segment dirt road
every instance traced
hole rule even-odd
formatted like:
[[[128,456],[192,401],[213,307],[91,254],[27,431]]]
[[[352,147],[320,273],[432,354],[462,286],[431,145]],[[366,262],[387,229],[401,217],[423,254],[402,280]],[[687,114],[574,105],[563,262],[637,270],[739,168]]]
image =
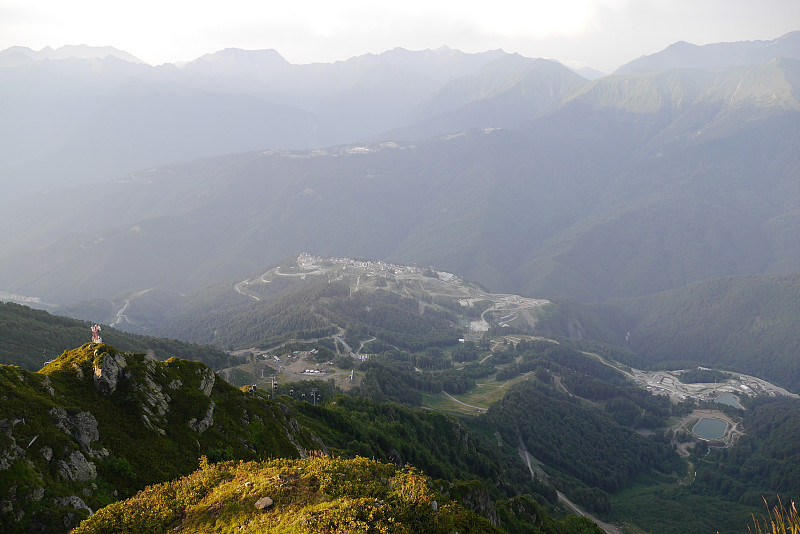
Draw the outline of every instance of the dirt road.
[[[594,522],[608,534],[621,534],[620,530],[617,526],[603,522],[587,512],[570,500],[561,492],[557,491],[559,502],[563,503],[568,509],[572,510],[575,514],[586,517]],[[521,457],[526,464],[530,472],[532,477],[536,477],[536,470],[533,466],[531,460],[532,457],[525,447],[521,439],[518,451]],[[542,471],[541,475],[547,476]]]

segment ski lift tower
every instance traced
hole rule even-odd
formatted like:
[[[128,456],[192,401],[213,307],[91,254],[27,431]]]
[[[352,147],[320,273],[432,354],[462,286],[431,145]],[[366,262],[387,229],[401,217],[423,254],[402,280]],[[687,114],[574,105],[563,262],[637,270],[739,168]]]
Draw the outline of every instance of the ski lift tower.
[[[91,327],[92,337],[92,343],[102,343],[102,339],[99,333],[101,329],[100,325],[96,324]]]

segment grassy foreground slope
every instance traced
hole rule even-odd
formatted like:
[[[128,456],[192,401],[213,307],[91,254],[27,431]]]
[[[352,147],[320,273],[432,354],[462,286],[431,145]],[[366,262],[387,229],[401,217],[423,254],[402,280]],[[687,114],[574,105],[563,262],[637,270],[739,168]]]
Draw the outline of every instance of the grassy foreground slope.
[[[240,531],[281,534],[352,533],[398,534],[437,533],[487,534],[504,532],[482,517],[454,502],[435,488],[435,484],[412,467],[400,467],[358,457],[350,460],[324,457],[311,457],[301,460],[278,459],[264,462],[205,464],[190,476],[171,482],[149,487],[131,499],[113,504],[87,519],[73,533],[78,534],[125,532],[156,532],[177,531],[189,533]],[[602,533],[591,521],[573,516],[556,522],[543,515],[535,502],[519,500],[509,505],[521,517],[525,532],[563,534]]]
[[[412,468],[402,468],[361,458],[346,460],[323,458],[309,458],[305,460],[274,460],[263,463],[224,463],[205,466],[186,478],[148,488],[133,498],[107,507],[82,523],[75,533],[150,532],[177,530],[188,533],[245,529],[249,532],[292,533],[344,533],[348,532],[445,533],[456,531],[466,533],[500,533],[487,520],[433,492],[426,479]]]

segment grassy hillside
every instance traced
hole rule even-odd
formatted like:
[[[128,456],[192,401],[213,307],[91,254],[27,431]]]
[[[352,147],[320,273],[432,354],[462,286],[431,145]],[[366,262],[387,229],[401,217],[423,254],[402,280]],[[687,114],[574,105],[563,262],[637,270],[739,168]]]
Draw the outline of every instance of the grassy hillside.
[[[243,530],[260,533],[371,533],[391,534],[440,533],[499,533],[504,531],[445,496],[432,482],[412,467],[399,467],[361,458],[349,460],[316,457],[303,460],[274,460],[267,462],[205,464],[198,471],[183,479],[148,488],[129,500],[113,504],[86,520],[73,532],[77,534],[179,530],[183,532],[198,532]],[[602,533],[591,521],[573,518],[556,522],[545,516],[536,517],[538,507],[516,503],[514,510],[528,533],[577,534]]]
[[[273,402],[259,392],[247,394],[228,385],[203,364],[172,358],[162,363],[142,354],[124,353],[104,344],[89,344],[67,352],[35,374],[13,366],[0,366],[0,382],[5,396],[0,411],[0,521],[5,532],[61,532],[106,505],[129,496],[146,485],[160,483],[187,474],[197,468],[200,455],[212,461],[299,457],[318,449],[344,456],[368,455],[398,465],[413,464],[437,479],[441,491],[508,532],[531,532],[534,526],[550,533],[568,532],[557,525],[573,524],[575,520],[553,521],[549,514],[561,514],[552,488],[530,477],[511,446],[498,448],[493,437],[442,414],[415,411],[401,406],[334,396],[324,405],[316,406],[285,397]]]
[[[230,522],[258,529],[305,527],[298,517],[315,517],[323,509],[332,529],[365,517],[350,508],[358,494],[339,502],[338,495],[299,473],[328,472],[322,463],[302,469],[292,463],[201,465],[202,470],[186,480],[161,484],[194,471],[202,454],[210,461],[294,458],[318,449],[337,458],[370,457],[393,465],[373,468],[356,460],[353,485],[382,483],[357,472],[415,473],[398,468],[409,463],[434,481],[423,483],[441,506],[440,494],[477,513],[477,525],[491,524],[507,533],[540,532],[547,533],[592,532],[590,523],[562,515],[555,489],[603,518],[632,523],[653,532],[705,532],[709,525],[725,528],[747,516],[760,495],[775,492],[793,499],[797,494],[792,448],[797,400],[750,402],[742,422],[747,433],[732,447],[709,453],[698,444],[689,460],[697,475],[686,478],[687,465],[672,450],[676,438],[665,430],[674,416],[692,409],[691,403],[675,404],[636,387],[626,377],[626,366],[610,367],[595,357],[545,340],[498,345],[485,361],[460,364],[459,370],[408,371],[398,350],[371,361],[362,384],[353,392],[373,399],[337,395],[332,384],[323,385],[325,401],[318,405],[281,395],[275,402],[259,390],[248,394],[227,385],[202,364],[173,358],[161,363],[142,354],[122,353],[106,345],[87,345],[64,354],[36,374],[11,366],[0,366],[0,384],[5,395],[0,410],[0,495],[4,532],[58,531],[150,484],[159,484],[127,503],[97,514],[91,528],[139,530],[138,524],[202,529],[210,521]],[[407,390],[428,391],[439,373],[479,377],[482,382],[511,381],[503,396],[482,415],[459,417],[379,400],[405,397]],[[269,485],[269,495],[254,494],[267,480],[303,491],[283,493]],[[282,506],[251,514],[254,502],[265,495]],[[691,509],[692,517],[647,513],[642,510],[674,510]],[[333,464],[335,473],[349,472],[343,463]],[[390,503],[393,486],[388,484],[383,502]],[[283,469],[283,479],[274,479],[272,468]],[[530,467],[520,458],[529,454]]]
[[[246,395],[216,377],[205,364],[172,358],[162,363],[142,354],[124,353],[104,344],[88,344],[63,354],[36,374],[9,365],[0,366],[3,401],[0,405],[0,494],[4,504],[0,518],[4,532],[63,532],[94,511],[145,486],[184,475],[196,469],[198,457],[255,459],[270,456],[297,457],[298,447],[312,442],[308,434],[298,427],[291,427],[291,417],[275,404],[268,404]]]
[[[82,523],[75,533],[134,532],[179,530],[185,532],[207,532],[212,529],[223,531],[246,528],[250,532],[292,533],[347,532],[448,533],[454,530],[467,533],[500,532],[487,521],[434,493],[426,480],[412,469],[405,469],[364,459],[340,460],[325,458],[310,458],[302,461],[275,460],[265,463],[225,463],[205,466],[187,478],[146,489],[132,499],[109,506]]]

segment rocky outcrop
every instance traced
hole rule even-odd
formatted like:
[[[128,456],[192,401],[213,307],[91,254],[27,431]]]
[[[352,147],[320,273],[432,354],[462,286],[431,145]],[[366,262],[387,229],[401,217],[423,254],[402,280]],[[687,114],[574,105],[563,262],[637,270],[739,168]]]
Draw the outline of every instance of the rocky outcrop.
[[[198,421],[196,418],[192,418],[188,423],[189,427],[196,432],[201,433],[205,432],[209,428],[214,424],[213,415],[215,405],[214,401],[211,401],[208,409],[204,418]]]
[[[288,406],[278,402],[278,407],[284,418],[285,424],[283,428],[285,435],[298,452],[299,456],[304,459],[308,457],[308,451],[302,446],[300,444],[293,433],[301,433],[301,428],[298,422],[292,417]],[[312,437],[316,440],[318,445],[321,444],[321,448],[328,454],[327,449],[320,439],[312,435]]]
[[[90,515],[94,513],[91,509],[81,498],[75,495],[67,497],[57,497],[53,499],[54,504],[58,506],[65,507],[71,507],[80,510],[80,509],[87,510]]]
[[[92,443],[100,439],[97,420],[90,412],[80,412],[70,415],[63,409],[59,407],[53,407],[49,412],[55,421],[55,427],[69,435],[77,442],[81,449],[90,456],[98,458],[108,456],[109,452],[105,449],[93,450]]]
[[[255,508],[259,510],[262,510],[268,508],[273,505],[273,501],[270,497],[266,496],[257,500],[255,504]]]
[[[52,388],[52,383],[49,375],[44,377],[42,381],[42,386],[51,396],[55,396],[55,391],[53,387]]]
[[[102,395],[109,396],[117,389],[119,379],[123,376],[127,366],[127,362],[124,354],[120,353],[112,354],[108,352],[102,352],[100,348],[95,350],[94,369],[94,378],[95,386]]]
[[[149,375],[145,375],[144,380],[137,388],[143,394],[143,400],[142,409],[152,418],[163,418],[169,409],[170,397],[162,391],[162,387],[152,380]]]
[[[91,452],[91,443],[99,440],[98,423],[92,414],[88,412],[80,412],[69,418],[72,428],[72,435],[81,448],[88,452]]]
[[[216,377],[212,370],[197,362],[161,362],[140,354],[122,353],[107,345],[87,344],[79,349],[67,351],[38,374],[0,365],[0,377],[20,391],[9,389],[26,403],[0,403],[5,410],[0,418],[0,481],[12,471],[24,472],[25,485],[18,495],[13,487],[0,489],[0,532],[6,532],[6,525],[15,525],[9,532],[45,532],[64,533],[115,496],[108,488],[118,482],[125,491],[135,489],[141,466],[152,460],[141,453],[145,448],[135,443],[140,436],[152,443],[179,445],[157,451],[164,456],[153,459],[185,471],[192,463],[179,464],[184,457],[196,458],[218,448],[232,451],[238,457],[251,458],[272,454],[294,455],[293,446],[304,455],[306,449],[322,449],[324,444],[310,439],[306,430],[292,418],[288,406],[278,410],[253,395],[241,396],[238,403],[224,403],[220,400],[239,395],[236,390]],[[84,373],[81,381],[74,379],[79,369]],[[218,428],[223,418],[226,424],[224,431]],[[123,434],[125,439],[111,439]],[[292,437],[282,436],[288,430]]]
[[[80,451],[73,451],[69,457],[69,461],[59,460],[57,464],[59,477],[63,480],[80,481],[84,482],[94,480],[97,476],[97,470],[94,463],[88,461]]]
[[[14,422],[4,418],[0,423],[0,431],[8,437],[9,442],[0,452],[0,471],[4,471],[9,468],[14,461],[25,456],[25,450],[17,444],[17,440],[12,435],[12,429],[14,425]]]
[[[214,386],[216,378],[215,374],[212,370],[208,368],[203,369],[196,371],[202,374],[200,386],[201,391],[207,396],[210,396]]]
[[[486,488],[481,482],[475,481],[460,481],[450,485],[450,491],[444,493],[461,502],[461,504],[489,520],[492,525],[498,526],[500,523],[494,504]]]

